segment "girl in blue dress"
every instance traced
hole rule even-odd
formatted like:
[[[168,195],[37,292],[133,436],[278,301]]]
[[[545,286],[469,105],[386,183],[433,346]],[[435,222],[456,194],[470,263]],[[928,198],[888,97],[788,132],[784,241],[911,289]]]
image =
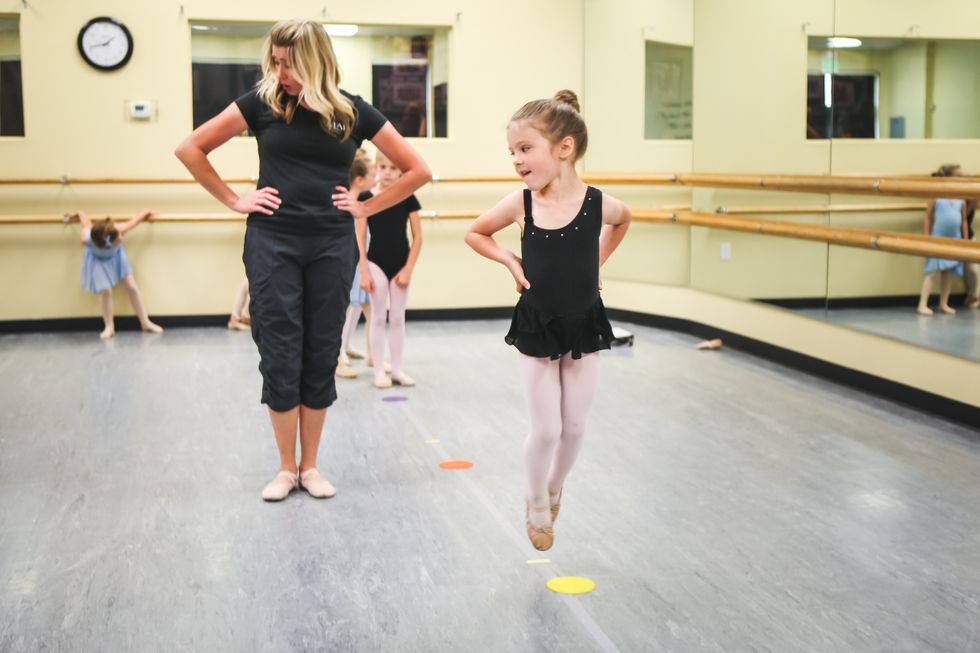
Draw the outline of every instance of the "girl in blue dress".
[[[350,360],[367,358],[369,364],[371,360],[370,331],[370,293],[372,287],[369,275],[361,276],[361,261],[365,258],[368,245],[366,225],[361,221],[354,226],[358,249],[358,264],[355,268],[354,278],[350,294],[350,300],[342,333],[342,342],[336,376],[340,378],[356,378],[357,373],[351,365]],[[350,171],[350,187],[352,194],[359,195],[373,187],[376,182],[376,173],[375,166],[363,149],[358,149]],[[350,345],[350,340],[363,311],[366,318],[365,328],[366,354],[357,350]],[[362,285],[362,277],[366,281]]]
[[[143,330],[152,333],[160,333],[164,330],[149,319],[139,290],[134,278],[132,267],[122,245],[123,235],[137,226],[152,215],[152,211],[144,210],[118,227],[108,218],[95,225],[84,211],[79,211],[71,217],[77,216],[82,226],[81,241],[85,246],[81,276],[81,285],[83,289],[100,295],[104,329],[99,336],[104,339],[112,338],[115,332],[113,314],[112,288],[119,283],[123,283]]]
[[[937,199],[929,202],[925,218],[923,230],[925,234],[935,237],[968,239],[967,212],[967,202],[962,199]],[[955,310],[948,305],[954,275],[963,278],[964,267],[961,261],[929,257],[925,260],[924,277],[917,313],[924,316],[930,316],[934,313],[927,305],[932,290],[938,281],[940,293],[939,310],[946,314],[954,314]],[[947,164],[942,166],[933,176],[949,177],[962,175],[960,166]]]

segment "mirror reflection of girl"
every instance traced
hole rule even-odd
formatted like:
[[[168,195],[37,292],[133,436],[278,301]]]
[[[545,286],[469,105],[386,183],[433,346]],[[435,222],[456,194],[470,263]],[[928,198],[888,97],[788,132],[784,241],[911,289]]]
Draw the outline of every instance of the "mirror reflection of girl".
[[[954,276],[963,277],[964,267],[961,261],[931,257],[926,259],[924,278],[917,311],[919,315],[930,316],[934,313],[928,306],[928,300],[933,289],[938,283],[940,298],[938,308],[941,312],[950,315],[956,312],[948,303]],[[962,199],[939,199],[929,201],[924,222],[923,231],[927,236],[968,239],[967,214],[967,202]],[[952,177],[963,175],[960,166],[955,164],[945,164],[932,174],[938,177]]]
[[[100,295],[104,330],[99,334],[102,339],[112,338],[115,332],[113,311],[112,288],[122,281],[144,332],[160,333],[164,330],[149,319],[129,261],[122,244],[123,236],[152,215],[153,211],[145,210],[133,216],[130,220],[118,226],[109,218],[94,225],[84,210],[73,213],[69,217],[77,217],[82,227],[81,242],[86,245],[81,275],[81,284],[83,289]]]
[[[963,307],[975,309],[980,308],[980,263],[973,262],[965,263],[965,274],[966,296]],[[968,236],[971,241],[979,241],[973,221],[978,204],[977,200],[971,200],[967,202]]]

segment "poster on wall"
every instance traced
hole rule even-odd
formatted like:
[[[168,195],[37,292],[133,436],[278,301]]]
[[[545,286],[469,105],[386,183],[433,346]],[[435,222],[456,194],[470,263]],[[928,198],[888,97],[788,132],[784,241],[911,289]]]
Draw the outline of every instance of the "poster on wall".
[[[383,113],[402,135],[408,137],[424,137],[428,135],[428,126],[426,118],[428,114],[428,65],[424,63],[401,64],[397,63],[375,63],[372,67],[372,104]]]

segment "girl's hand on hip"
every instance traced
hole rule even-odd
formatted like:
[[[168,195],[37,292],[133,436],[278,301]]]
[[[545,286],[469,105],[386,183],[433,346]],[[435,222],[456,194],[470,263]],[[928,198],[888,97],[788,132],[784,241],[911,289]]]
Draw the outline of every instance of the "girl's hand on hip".
[[[335,192],[332,196],[334,206],[338,209],[350,213],[353,218],[358,219],[365,219],[367,215],[364,209],[364,204],[358,200],[351,190],[341,186],[336,186]]]
[[[516,291],[521,294],[526,289],[530,289],[530,282],[526,279],[522,265],[522,259],[516,255],[512,255],[512,257],[506,264],[507,268],[512,274],[516,283]]]
[[[369,271],[362,270],[359,283],[360,289],[370,295],[374,292],[375,286],[372,276]]]
[[[394,281],[398,286],[402,288],[406,288],[409,286],[411,279],[411,272],[404,268],[395,275]]]
[[[275,188],[269,187],[264,187],[253,192],[237,200],[230,208],[237,212],[246,214],[257,213],[261,213],[267,215],[273,215],[274,210],[279,208],[281,204],[281,200],[278,196],[278,192]]]

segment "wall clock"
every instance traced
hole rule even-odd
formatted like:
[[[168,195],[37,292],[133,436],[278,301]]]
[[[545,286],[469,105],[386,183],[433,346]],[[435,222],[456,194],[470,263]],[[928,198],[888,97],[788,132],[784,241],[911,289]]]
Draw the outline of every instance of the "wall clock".
[[[121,21],[108,17],[98,17],[92,19],[81,28],[77,41],[79,51],[86,62],[98,70],[109,71],[121,68],[130,60],[133,52],[133,39],[129,30]]]

